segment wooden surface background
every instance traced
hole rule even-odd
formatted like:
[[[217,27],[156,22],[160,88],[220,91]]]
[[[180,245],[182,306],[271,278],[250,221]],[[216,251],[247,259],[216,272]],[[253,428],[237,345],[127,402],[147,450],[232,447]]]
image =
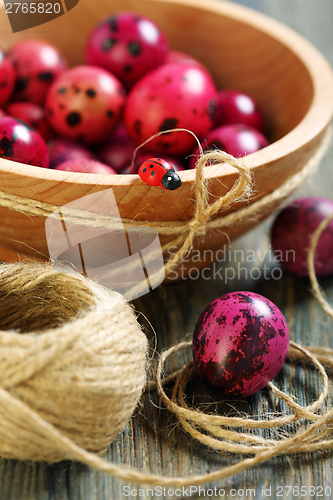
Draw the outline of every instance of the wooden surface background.
[[[185,339],[190,339],[196,322],[201,312],[211,300],[229,291],[252,290],[269,298],[282,310],[287,319],[292,339],[304,345],[312,344],[333,347],[333,324],[310,293],[308,280],[285,275],[280,279],[276,279],[270,273],[261,271],[252,273],[255,278],[260,274],[260,279],[245,279],[245,270],[241,271],[240,277],[225,283],[225,269],[215,276],[216,266],[205,274],[211,279],[190,279],[161,287],[135,302],[136,309],[146,316],[156,332],[157,350],[160,351]],[[233,457],[224,457],[197,444],[183,432],[172,415],[162,406],[154,393],[143,395],[141,405],[125,429],[108,451],[106,458],[111,461],[148,472],[169,476],[190,475],[212,471],[230,463]],[[97,472],[77,463],[65,462],[56,465],[28,464],[15,461],[0,460],[0,500],[104,500],[141,497],[137,495],[124,496],[123,488],[127,484]],[[324,487],[323,496],[304,495],[303,498],[325,498],[325,487],[330,487],[333,493],[332,452],[285,457],[279,457],[227,480],[208,486],[225,488],[228,497],[242,498],[267,498],[262,489],[271,487],[271,498],[300,498],[296,489],[286,497],[287,490],[279,497],[278,486],[305,486],[310,493],[309,486]],[[239,0],[237,2],[261,11],[287,24],[301,33],[316,45],[333,65],[333,0]],[[231,245],[231,260],[221,265],[237,271],[238,263],[248,271],[265,265],[274,270],[276,264],[266,256],[263,263],[259,254],[269,250],[269,236],[271,219]],[[276,382],[291,393],[303,404],[309,403],[316,395],[321,382],[314,371],[286,363]],[[333,197],[333,150],[332,144],[321,164],[320,170],[297,195],[318,195]],[[261,415],[265,412],[275,410],[269,406],[266,391],[233,405],[240,411],[245,411],[250,415]],[[255,251],[257,262],[244,262],[234,259],[236,249]],[[333,303],[333,283],[331,277],[320,281],[329,298]],[[154,337],[147,321],[141,320],[145,326],[153,349]],[[236,495],[230,488],[245,490]],[[255,489],[251,496],[245,489]],[[153,498],[148,495],[141,498]],[[130,486],[138,489],[137,485]]]

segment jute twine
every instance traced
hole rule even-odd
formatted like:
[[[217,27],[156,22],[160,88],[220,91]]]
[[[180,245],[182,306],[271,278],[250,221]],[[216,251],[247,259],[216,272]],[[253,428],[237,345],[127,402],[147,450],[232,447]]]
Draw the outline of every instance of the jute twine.
[[[73,456],[68,450],[75,441],[77,447],[101,453],[125,426],[138,402],[146,382],[146,362],[147,340],[136,320],[131,306],[116,292],[98,286],[75,273],[56,271],[50,264],[0,264],[0,456],[25,460],[56,462]]]
[[[176,415],[185,430],[201,443],[218,451],[251,456],[232,465],[208,474],[171,478],[127,469],[104,460],[100,455],[125,425],[137,404],[145,385],[147,369],[147,341],[136,320],[132,309],[120,295],[104,288],[80,275],[54,269],[50,264],[31,263],[3,264],[0,268],[0,454],[4,457],[25,460],[53,462],[65,459],[76,460],[125,481],[164,486],[182,486],[199,485],[231,476],[278,455],[329,449],[333,446],[332,427],[333,409],[327,408],[328,377],[323,365],[333,368],[333,350],[311,347],[304,348],[291,341],[288,356],[290,360],[311,363],[322,376],[322,388],[315,402],[304,407],[295,402],[294,398],[270,383],[268,389],[289,406],[290,414],[259,420],[210,414],[188,406],[185,396],[186,384],[193,374],[193,365],[191,361],[178,371],[163,379],[166,359],[177,352],[190,347],[189,341],[182,343],[161,354],[157,364],[155,387],[167,408]],[[282,200],[302,183],[315,169],[328,144],[328,134],[318,151],[301,172],[265,198],[224,217],[211,218],[221,209],[248,195],[252,176],[238,161],[221,152],[207,153],[199,159],[196,175],[194,218],[188,222],[155,224],[160,234],[178,234],[179,252],[166,266],[177,265],[184,253],[190,251],[194,237],[212,227],[222,227],[255,215],[262,208]],[[207,161],[222,161],[222,158],[237,169],[240,175],[230,192],[212,205],[207,205],[207,187],[203,167]],[[46,217],[58,207],[16,197],[6,196],[1,193],[0,204],[24,213]],[[315,295],[333,320],[333,311],[322,294],[314,273],[314,250],[323,224],[314,235],[309,253],[310,278]],[[86,224],[114,227],[115,221],[87,213],[69,213],[65,215]],[[253,428],[274,428],[278,437],[274,439],[265,439],[250,433]],[[284,427],[287,423],[307,423],[291,437],[285,437]],[[168,396],[164,388],[170,380],[175,381],[172,396]]]
[[[271,193],[247,205],[237,209],[226,215],[219,214],[236,203],[249,199],[253,191],[253,177],[251,171],[243,165],[242,161],[220,150],[203,153],[202,148],[195,134],[186,129],[173,129],[172,131],[181,131],[192,134],[197,141],[201,153],[196,165],[195,178],[193,185],[193,216],[191,220],[183,221],[158,221],[121,219],[106,215],[38,201],[0,191],[0,206],[31,216],[36,216],[44,218],[53,217],[59,217],[58,212],[61,208],[62,219],[66,219],[66,223],[108,230],[127,228],[133,226],[147,228],[154,228],[160,236],[176,236],[173,240],[165,244],[162,249],[165,253],[170,248],[177,248],[177,252],[172,252],[172,256],[165,263],[164,270],[166,276],[179,265],[192,249],[195,238],[202,236],[210,229],[223,230],[247,220],[256,219],[259,213],[264,210],[269,213],[270,207],[275,207],[301,186],[316,170],[330,142],[333,128],[329,127],[321,143],[316,152],[304,166],[301,170],[289,178]],[[205,166],[213,163],[217,164],[226,163],[236,169],[239,175],[233,187],[224,195],[211,204],[208,203],[208,196],[209,180],[205,175]],[[138,147],[136,151],[159,136],[171,132],[167,130],[154,135]],[[160,282],[160,271],[149,276],[152,285]],[[137,285],[131,289],[130,294],[140,293],[141,289],[146,287],[146,282]]]

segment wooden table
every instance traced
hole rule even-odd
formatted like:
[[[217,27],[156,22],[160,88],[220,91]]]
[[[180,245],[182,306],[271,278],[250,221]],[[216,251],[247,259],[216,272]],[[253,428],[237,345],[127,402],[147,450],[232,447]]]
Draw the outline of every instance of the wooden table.
[[[282,310],[288,321],[292,339],[304,345],[333,346],[333,324],[310,293],[308,280],[285,275],[278,280],[279,273],[274,271],[277,264],[266,256],[263,262],[261,256],[270,249],[269,236],[271,219],[231,245],[231,259],[221,264],[220,279],[217,265],[207,273],[209,280],[202,277],[161,287],[135,302],[136,309],[146,316],[156,332],[157,350],[161,351],[185,339],[190,339],[198,316],[210,301],[227,292],[239,290],[252,290],[269,298]],[[108,451],[106,458],[111,461],[148,472],[172,476],[199,474],[215,470],[228,464],[231,459],[213,452],[196,443],[183,432],[176,420],[160,403],[154,392],[142,396],[142,402],[124,431]],[[65,462],[52,466],[40,464],[27,464],[16,461],[0,460],[0,500],[104,500],[140,497],[135,495],[124,496],[123,482],[104,475],[77,463]],[[332,453],[325,452],[286,457],[279,457],[227,480],[208,485],[212,487],[224,488],[227,496],[237,498],[300,498],[296,489],[287,496],[287,486],[303,486],[308,493],[302,498],[312,498],[309,487],[314,486],[318,495],[323,487],[323,495],[314,498],[325,498],[325,487],[331,488],[333,494]],[[333,1],[328,0],[232,0],[261,11],[291,26],[313,42],[333,65]],[[320,381],[315,371],[286,363],[278,379],[279,386],[296,396],[301,404],[310,403],[318,392]],[[321,163],[320,170],[297,195],[319,195],[333,197],[332,144]],[[234,405],[237,409],[257,416],[270,410],[266,391]],[[255,253],[258,262],[245,262],[235,259],[237,249],[246,253],[251,248]],[[333,279],[320,280],[329,300],[333,301]],[[225,268],[236,270],[236,279],[226,281]],[[153,349],[154,339],[151,327],[144,321]],[[272,274],[260,271],[265,264],[273,270]],[[237,277],[238,263],[244,268]],[[252,280],[249,273],[254,267],[260,270],[252,273]],[[129,485],[136,490],[139,485]],[[141,498],[153,498],[149,495]]]

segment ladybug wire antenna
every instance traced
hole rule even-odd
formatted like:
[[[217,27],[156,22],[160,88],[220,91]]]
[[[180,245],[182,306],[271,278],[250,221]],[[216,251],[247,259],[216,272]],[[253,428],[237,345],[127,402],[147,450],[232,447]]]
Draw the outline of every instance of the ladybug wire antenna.
[[[200,142],[197,136],[191,131],[187,129],[183,128],[177,128],[173,129],[170,129],[158,132],[149,138],[141,144],[135,149],[132,157],[131,166],[133,169],[137,152],[137,151],[151,141],[155,139],[164,134],[166,134],[172,132],[186,132],[192,135],[195,139],[198,145],[201,157],[203,154],[203,150]]]

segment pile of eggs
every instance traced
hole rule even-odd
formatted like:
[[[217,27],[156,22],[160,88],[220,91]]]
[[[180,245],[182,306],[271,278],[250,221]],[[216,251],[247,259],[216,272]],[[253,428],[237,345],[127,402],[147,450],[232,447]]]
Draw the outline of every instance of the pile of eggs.
[[[264,134],[264,120],[262,111],[252,97],[233,89],[218,90],[207,68],[199,61],[185,53],[171,49],[164,33],[152,20],[132,12],[120,12],[101,21],[88,36],[85,49],[85,65],[70,68],[64,56],[53,46],[41,40],[29,39],[13,44],[6,53],[0,52],[0,157],[40,167],[79,172],[108,174],[137,173],[141,163],[149,158],[158,156],[170,163],[176,171],[195,167],[198,152],[195,139],[190,133],[172,132],[158,136],[138,152],[135,164],[131,163],[135,148],[157,133],[177,128],[189,129],[201,140],[204,149],[219,148],[237,157],[254,152],[269,144]]]

